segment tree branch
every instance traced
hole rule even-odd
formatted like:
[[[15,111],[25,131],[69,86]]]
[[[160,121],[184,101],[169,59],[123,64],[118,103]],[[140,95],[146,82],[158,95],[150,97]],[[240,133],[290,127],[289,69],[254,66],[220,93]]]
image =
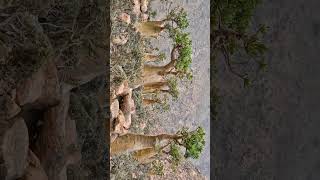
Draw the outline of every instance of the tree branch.
[[[245,79],[245,75],[243,75],[235,71],[232,66],[230,60],[231,62],[229,52],[228,53],[224,45],[223,47],[222,45],[221,49],[222,53],[224,56],[224,58],[229,69],[231,73],[237,76],[243,80]]]

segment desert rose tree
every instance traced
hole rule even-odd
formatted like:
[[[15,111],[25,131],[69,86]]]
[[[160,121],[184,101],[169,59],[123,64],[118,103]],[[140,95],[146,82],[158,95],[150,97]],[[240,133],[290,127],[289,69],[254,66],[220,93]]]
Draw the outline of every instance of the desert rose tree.
[[[168,94],[176,99],[179,94],[177,86],[178,81],[186,78],[191,80],[192,76],[191,69],[190,67],[192,62],[192,41],[189,33],[183,31],[189,26],[189,24],[186,11],[182,8],[178,7],[171,10],[168,14],[165,19],[157,21],[142,22],[136,27],[141,34],[149,37],[152,34],[157,36],[166,29],[168,39],[172,39],[173,43],[171,52],[170,61],[166,64],[161,66],[145,63],[142,69],[142,82],[136,86],[138,87],[143,86],[143,105],[150,105],[156,103],[163,104],[165,97],[160,94]],[[160,53],[159,55],[145,54],[143,58],[145,62],[150,62],[155,61],[158,59],[165,59],[164,53]]]
[[[204,147],[205,143],[205,133],[203,127],[198,127],[196,130],[190,131],[188,129],[184,128],[175,134],[144,135],[136,134],[126,134],[118,137],[111,143],[111,147],[110,152],[112,157],[118,155],[125,153],[131,153],[135,159],[142,163],[148,163],[154,160],[157,155],[166,154],[171,156],[173,162],[178,163],[183,157],[188,158],[198,159]],[[184,150],[184,154],[183,156],[182,150]]]
[[[167,30],[168,31],[173,28],[178,28],[182,30],[186,29],[189,25],[186,12],[183,8],[177,7],[173,9],[172,9],[164,19],[156,21],[153,21],[141,22],[135,25],[136,28],[138,32],[140,32],[142,36],[149,37],[157,37],[163,32]]]

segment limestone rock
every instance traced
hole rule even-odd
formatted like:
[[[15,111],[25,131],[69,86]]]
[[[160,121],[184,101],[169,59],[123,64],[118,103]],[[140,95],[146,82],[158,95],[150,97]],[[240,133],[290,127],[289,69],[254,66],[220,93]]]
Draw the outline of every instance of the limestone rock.
[[[132,98],[132,90],[130,90],[128,94],[123,97],[123,101],[120,105],[120,108],[124,114],[133,114],[135,111],[135,107],[134,100]]]
[[[119,85],[116,89],[116,96],[121,96],[125,94],[128,94],[130,90],[129,86],[128,81],[125,81]]]
[[[125,129],[129,129],[131,125],[131,114],[125,114],[125,124],[124,122],[123,126]]]
[[[145,14],[142,14],[141,18],[143,19],[140,21],[145,22],[148,20],[149,16],[150,15],[143,13]]]
[[[35,73],[29,78],[25,80],[20,84],[18,85],[17,90],[17,103],[21,106],[28,104],[36,104],[40,106],[52,106],[58,104],[58,101],[60,93],[60,88],[58,79],[57,70],[54,62],[50,62],[45,64]]]
[[[116,45],[123,45],[127,43],[129,37],[128,33],[121,33],[117,36],[112,37],[112,43]]]
[[[119,102],[116,98],[111,104],[110,109],[111,115],[111,119],[113,119],[117,117],[119,113]]]
[[[149,4],[148,0],[141,0],[141,11],[143,12],[147,12],[148,8],[148,2]]]
[[[68,116],[69,104],[69,100],[70,96],[68,92],[62,96],[60,104],[47,110],[44,114],[44,123],[41,130],[40,134],[40,138],[38,142],[38,148],[36,153],[38,156],[47,174],[50,179],[59,179],[59,174],[63,171],[63,167],[66,162],[66,154],[65,150],[66,146],[66,120]],[[71,139],[67,141],[73,141]]]
[[[131,23],[131,19],[130,15],[127,14],[127,13],[123,13],[119,15],[119,19],[123,22],[127,23],[125,24],[130,24]]]
[[[28,158],[28,163],[29,163],[24,177],[25,179],[26,180],[48,180],[48,177],[45,172],[42,166],[41,165],[40,161],[36,155],[30,150],[29,149]]]
[[[140,0],[133,0],[133,5],[134,3],[133,9],[134,10],[132,10],[134,14],[138,16],[138,14],[139,16],[141,12],[140,7]]]

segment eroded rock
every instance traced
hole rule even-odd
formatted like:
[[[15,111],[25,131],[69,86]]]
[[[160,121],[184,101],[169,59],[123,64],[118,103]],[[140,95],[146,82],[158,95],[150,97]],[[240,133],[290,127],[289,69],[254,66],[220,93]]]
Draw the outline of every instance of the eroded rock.
[[[141,0],[141,11],[143,12],[147,12],[148,8],[148,2],[149,4],[148,0]]]
[[[25,180],[48,180],[48,177],[43,168],[41,165],[40,161],[36,155],[30,150],[29,149],[28,158],[28,166],[26,170],[25,177],[24,175]]]
[[[131,19],[130,15],[127,14],[127,13],[123,13],[119,15],[119,19],[123,22],[127,23],[125,24],[130,24],[131,23]]]
[[[116,98],[111,104],[110,109],[111,115],[111,119],[113,119],[117,117],[119,113],[119,102]]]
[[[117,36],[112,37],[112,43],[116,45],[122,45],[126,44],[129,38],[129,37],[128,33],[121,33]]]
[[[40,160],[47,174],[50,179],[59,179],[59,175],[63,169],[66,162],[66,154],[65,150],[66,146],[66,120],[68,116],[69,104],[70,93],[67,93],[62,96],[60,104],[47,110],[44,114],[44,123],[41,130],[40,134],[40,138],[38,142],[38,146],[37,153]]]
[[[114,132],[119,133],[123,133],[124,131],[123,125],[124,125],[126,121],[125,118],[125,117],[122,111],[120,110],[118,115],[115,121],[115,125]]]
[[[60,88],[58,79],[57,70],[54,62],[50,61],[42,66],[40,69],[29,78],[25,80],[20,84],[18,85],[17,90],[17,103],[21,106],[28,104],[35,104],[39,106],[52,106],[58,104],[60,96]]]
[[[141,4],[140,5],[140,0],[133,0],[133,5],[134,3],[133,9],[134,10],[132,10],[134,14],[138,16],[138,14],[139,16],[141,12],[140,8]]]
[[[116,96],[122,96],[131,92],[130,91],[129,85],[127,79],[126,81],[122,81],[124,82],[122,83],[117,87],[115,92]]]
[[[141,18],[143,19],[140,21],[145,22],[148,20],[149,16],[150,15],[143,13],[145,14],[142,14]]]
[[[132,98],[132,90],[129,90],[129,93],[127,95],[123,96],[123,101],[120,105],[120,108],[124,114],[133,114],[135,111],[135,107],[134,100]]]

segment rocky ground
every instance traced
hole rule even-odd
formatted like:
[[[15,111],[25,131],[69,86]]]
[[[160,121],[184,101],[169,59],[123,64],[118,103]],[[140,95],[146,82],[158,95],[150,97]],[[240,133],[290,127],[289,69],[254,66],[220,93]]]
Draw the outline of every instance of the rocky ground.
[[[194,76],[193,84],[188,83],[180,85],[181,93],[179,100],[170,103],[171,110],[167,111],[155,107],[151,108],[142,108],[139,89],[133,90],[133,97],[135,101],[136,112],[132,116],[132,122],[128,131],[132,132],[148,134],[169,133],[174,133],[185,124],[192,129],[199,125],[203,125],[206,129],[207,134],[206,141],[209,142],[209,88],[198,88],[204,85],[208,87],[209,77],[209,67],[209,1],[183,1],[175,4],[178,4],[185,8],[190,14],[190,30],[193,40],[193,46],[194,50],[193,57],[195,62],[192,66],[194,72]],[[112,29],[112,33],[111,65],[112,69],[111,74],[111,81],[117,89],[117,85],[121,84],[124,80],[128,80],[130,88],[133,88],[134,82],[139,81],[139,77],[141,72],[142,60],[141,54],[145,52],[145,49],[157,47],[167,53],[169,52],[169,46],[170,42],[161,38],[152,41],[140,37],[139,33],[135,32],[134,25],[136,22],[143,21],[147,18],[151,20],[160,19],[164,16],[166,6],[164,2],[155,0],[150,2],[147,12],[137,15],[134,9],[134,3],[130,3],[117,1],[112,1],[111,17],[113,22]],[[162,175],[158,175],[154,172],[155,166],[151,164],[147,165],[139,165],[131,158],[126,155],[111,159],[111,177],[118,179],[128,178],[141,179],[203,179],[202,173],[209,179],[209,159],[205,158],[210,155],[209,150],[209,143],[207,143],[203,156],[198,160],[191,163],[187,161],[179,166],[174,170],[166,158],[161,159],[163,166]],[[201,34],[194,28],[198,26],[203,27],[204,32]],[[152,14],[154,11],[157,13],[153,18]],[[198,9],[199,14],[193,10]],[[197,165],[196,169],[193,164]]]
[[[0,179],[51,180],[82,179],[106,179],[107,175],[106,171],[107,163],[105,157],[107,146],[107,139],[105,126],[107,117],[106,110],[106,54],[107,50],[105,40],[106,18],[105,13],[106,3],[101,1],[47,1],[43,2],[31,1],[1,1],[0,6],[0,95],[0,140],[1,145],[0,156]]]
[[[215,170],[214,178],[227,180],[242,179],[251,179],[268,180],[272,179],[291,180],[300,180],[304,179],[313,180],[319,179],[320,171],[319,144],[320,140],[319,131],[319,112],[320,107],[319,100],[319,53],[319,29],[320,17],[318,8],[320,4],[315,0],[308,1],[294,0],[270,0],[265,2],[257,9],[253,24],[264,23],[270,27],[265,39],[270,50],[267,54],[268,69],[266,73],[262,74],[252,88],[246,89],[242,88],[241,82],[226,70],[224,64],[218,58],[218,80],[217,84],[221,98],[221,103],[218,108],[218,117],[212,133],[214,153],[212,166]]]

